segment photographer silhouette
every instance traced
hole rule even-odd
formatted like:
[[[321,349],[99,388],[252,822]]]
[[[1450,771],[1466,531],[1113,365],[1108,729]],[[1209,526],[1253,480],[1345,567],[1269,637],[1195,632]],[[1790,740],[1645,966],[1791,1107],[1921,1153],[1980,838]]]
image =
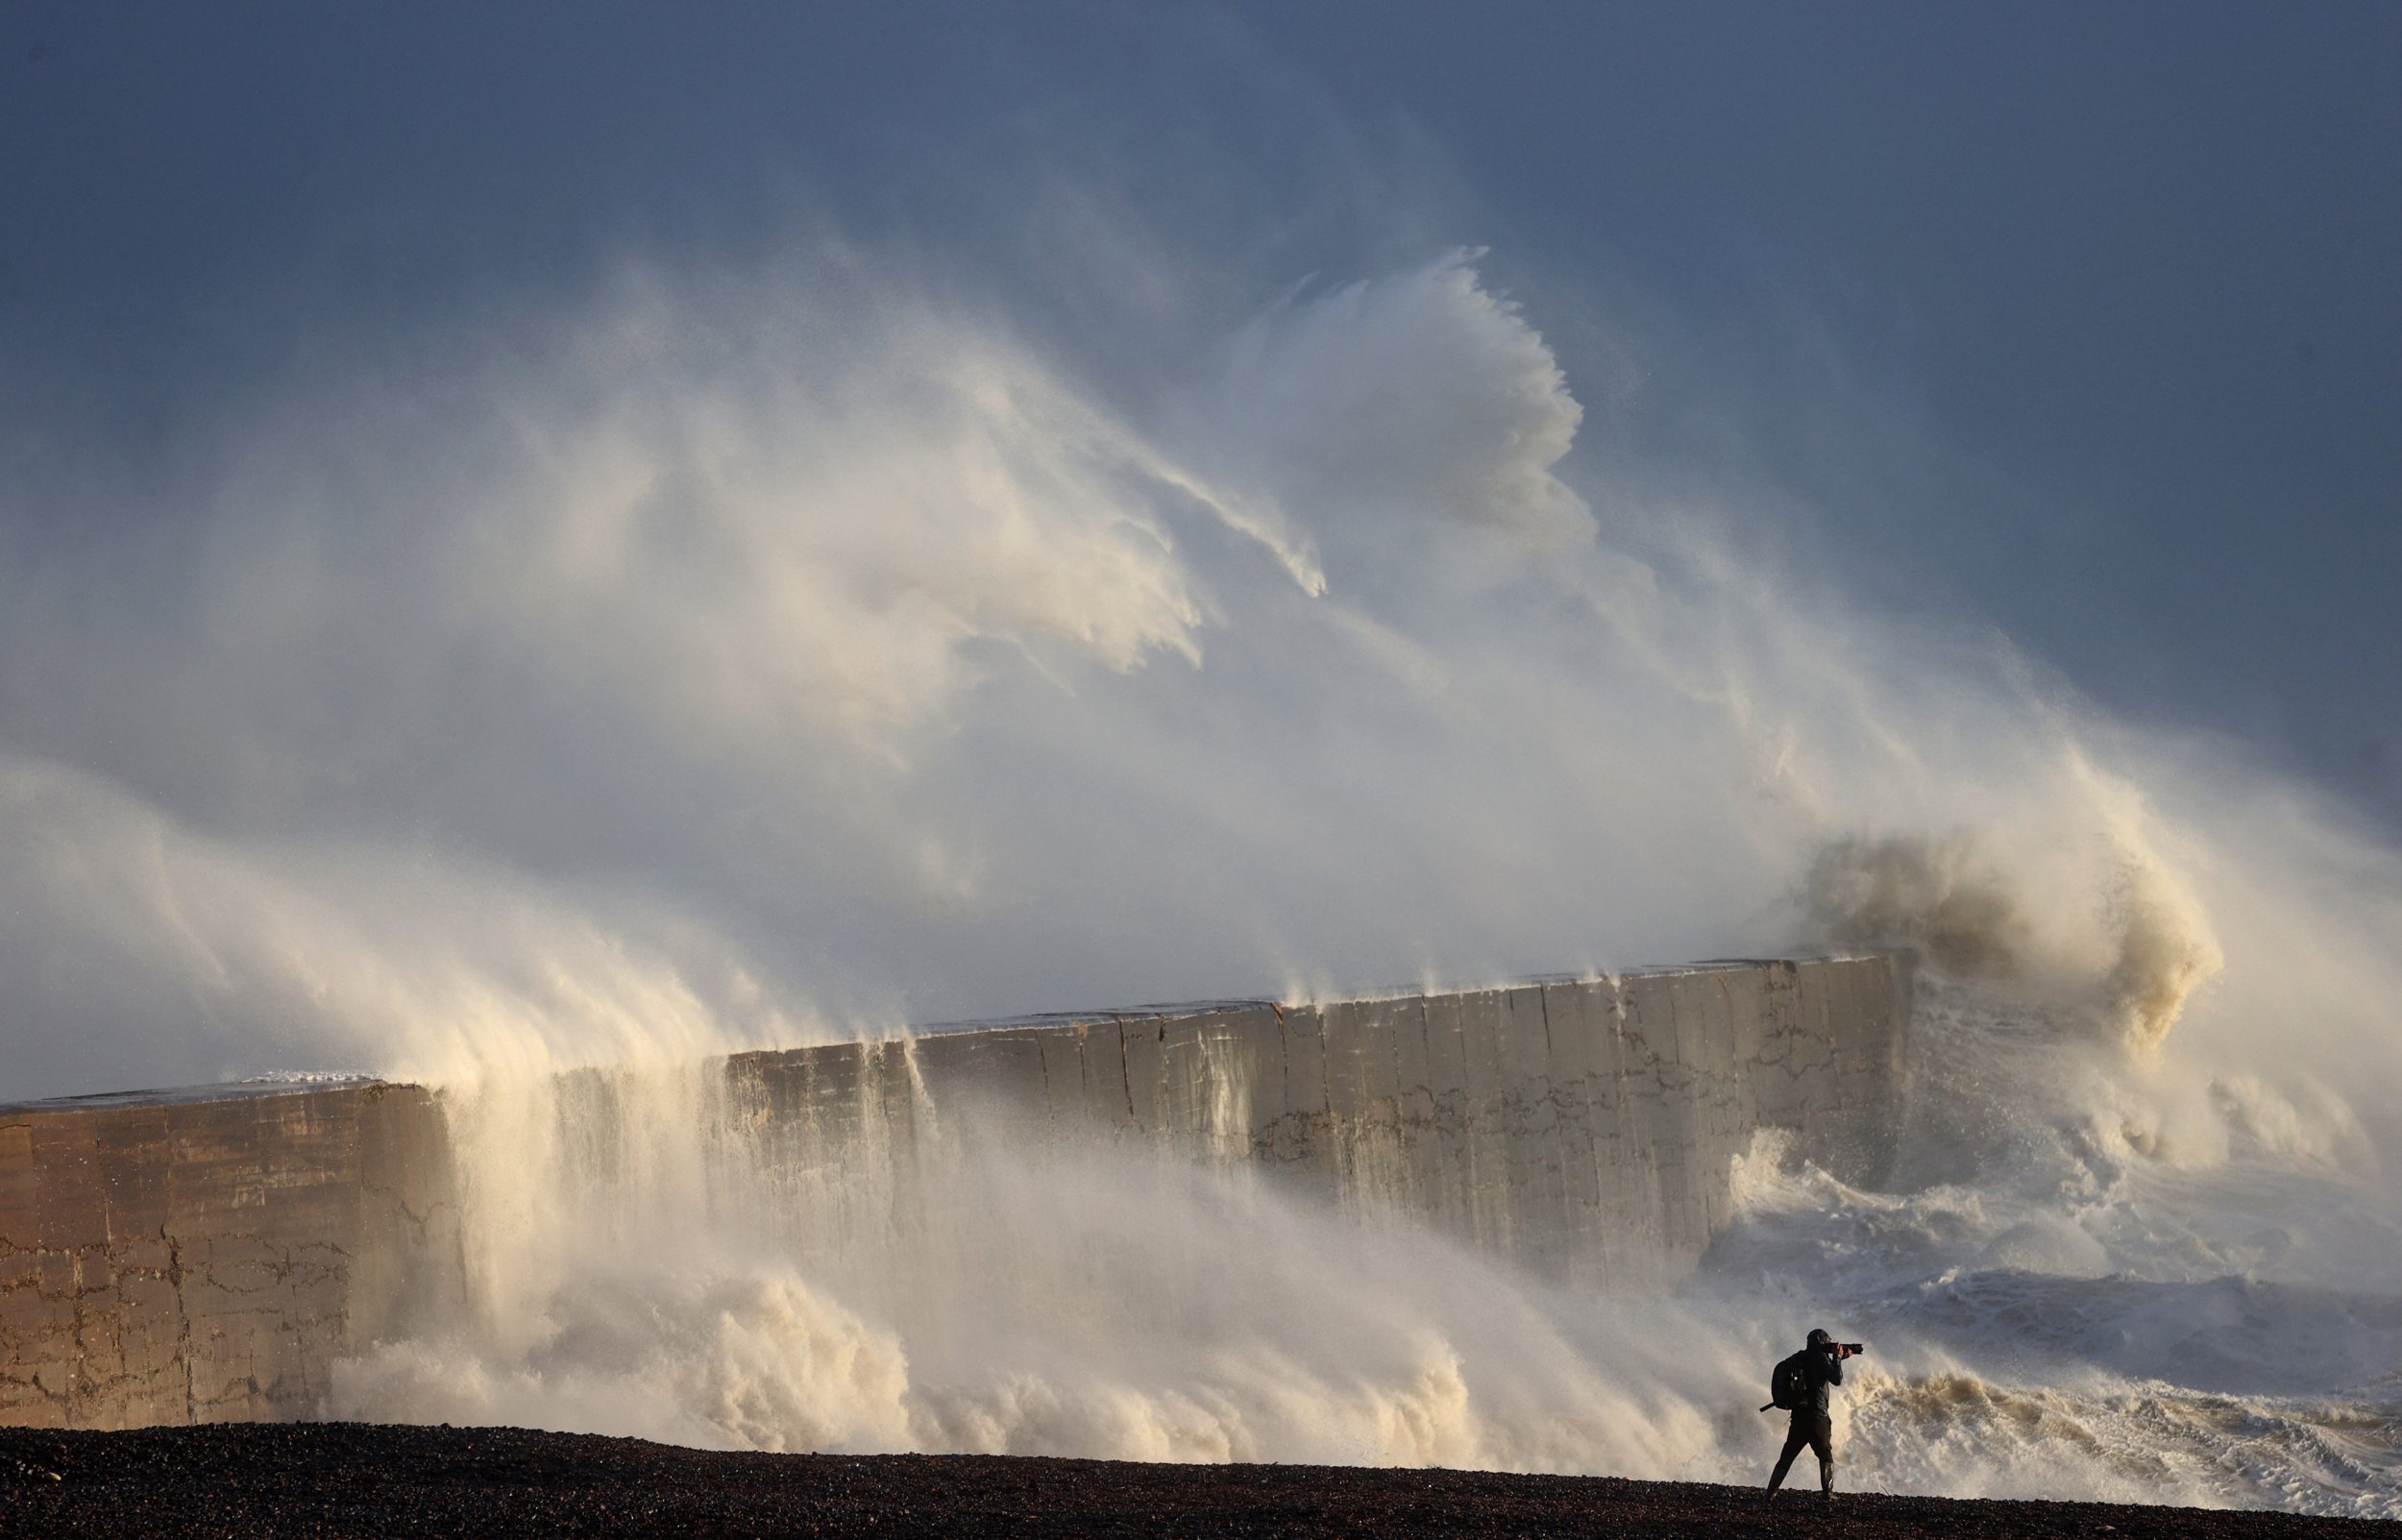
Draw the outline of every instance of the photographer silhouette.
[[[1836,1343],[1825,1329],[1810,1331],[1804,1349],[1779,1362],[1771,1374],[1772,1403],[1761,1410],[1785,1409],[1791,1413],[1787,1436],[1768,1485],[1768,1498],[1773,1499],[1801,1450],[1807,1445],[1817,1454],[1821,1467],[1823,1494],[1833,1497],[1833,1463],[1830,1389],[1843,1381],[1842,1360],[1864,1351],[1862,1343]]]

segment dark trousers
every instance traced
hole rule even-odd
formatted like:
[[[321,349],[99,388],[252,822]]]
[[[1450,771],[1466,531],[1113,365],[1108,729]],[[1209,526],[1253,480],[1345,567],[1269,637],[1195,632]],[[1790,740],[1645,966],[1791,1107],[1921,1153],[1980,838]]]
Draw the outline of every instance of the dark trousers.
[[[1797,1408],[1792,1414],[1788,1434],[1769,1483],[1769,1492],[1774,1493],[1783,1481],[1794,1460],[1805,1446],[1814,1451],[1821,1465],[1822,1490],[1831,1494],[1833,1483],[1833,1460],[1830,1418],[1827,1413]]]

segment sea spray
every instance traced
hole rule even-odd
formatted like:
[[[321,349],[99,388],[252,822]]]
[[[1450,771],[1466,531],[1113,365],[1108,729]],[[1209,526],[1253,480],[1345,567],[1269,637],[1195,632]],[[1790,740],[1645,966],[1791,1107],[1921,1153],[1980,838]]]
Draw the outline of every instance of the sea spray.
[[[1248,1162],[1195,1161],[1190,1150],[1058,1135],[1000,1107],[913,1108],[908,1128],[895,1128],[888,1103],[906,1058],[864,1048],[854,1109],[836,1138],[784,1137],[771,1151],[699,1074],[666,1070],[558,1076],[547,1093],[489,1086],[453,1116],[467,1179],[472,1289],[461,1314],[340,1365],[329,1410],[350,1417],[522,1421],[742,1447],[958,1450],[1194,1459],[1264,1458],[1581,1469],[1611,1447],[1663,1474],[1691,1456],[1692,1420],[1599,1364],[1563,1306],[1570,1297],[1387,1214],[1338,1210],[1254,1179]]]
[[[1820,571],[1763,489],[1720,467],[1580,462],[1584,408],[1540,327],[1545,297],[1500,295],[1463,254],[1313,287],[1284,272],[1192,285],[1139,274],[1191,346],[1132,362],[1086,357],[991,292],[922,290],[894,265],[800,253],[748,272],[642,273],[493,334],[469,325],[283,399],[223,404],[200,472],[106,520],[58,519],[0,572],[0,966],[16,1096],[283,1069],[377,1070],[433,1082],[452,1118],[471,1212],[466,1308],[344,1364],[328,1409],[347,1416],[489,1417],[757,1447],[994,1449],[1165,1457],[1398,1460],[1751,1479],[1765,1460],[1758,1370],[1822,1319],[1875,1342],[1841,1431],[1857,1484],[2392,1510],[2395,1220],[2378,1175],[2400,1146],[2402,863],[2374,830],[2237,749],[2106,720],[2008,647]],[[1240,1164],[1067,1153],[912,1100],[861,1046],[919,1167],[760,1159],[696,1066],[740,1048],[861,1037],[904,1018],[1413,977],[1485,978],[1782,947],[1833,937],[1895,939],[1928,956],[1901,1166],[1884,1193],[1761,1150],[1746,1158],[1750,1204],[1679,1295],[1643,1301],[1560,1288],[1416,1229],[1251,1183]]]
[[[1875,1344],[1841,1409],[1847,1485],[2004,1496],[2067,1495],[2385,1512],[2401,1454],[2386,1392],[2350,1377],[2402,1348],[2402,1308],[2317,1280],[2340,1262],[2308,1230],[2369,1216],[2346,1180],[2261,1145],[2208,1167],[2169,1170],[2112,1130],[2132,1066],[2074,1024],[2015,1017],[2005,995],[1934,980],[1924,991],[1922,1077],[1946,1095],[2011,1097],[1982,1148],[1937,1110],[1908,1135],[1971,1168],[1886,1194],[1847,1187],[1765,1136],[1737,1161],[1739,1219],[1692,1280],[1667,1297],[1599,1296],[1538,1278],[1387,1212],[1330,1204],[1192,1147],[1074,1136],[999,1106],[931,1107],[899,1044],[859,1043],[826,1138],[750,1117],[719,1066],[561,1075],[545,1091],[487,1086],[453,1120],[467,1164],[478,1281],[471,1308],[340,1364],[327,1410],[338,1416],[528,1423],[739,1448],[1035,1453],[1140,1458],[1418,1463],[1749,1480],[1768,1452],[1754,1372],[1803,1323],[1845,1320]],[[2256,1203],[2281,1213],[2285,1238],[2227,1223]]]

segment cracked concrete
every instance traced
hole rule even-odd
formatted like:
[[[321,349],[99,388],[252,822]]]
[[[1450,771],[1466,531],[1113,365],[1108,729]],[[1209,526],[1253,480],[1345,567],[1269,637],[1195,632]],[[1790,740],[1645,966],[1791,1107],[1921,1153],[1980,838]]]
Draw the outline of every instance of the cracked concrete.
[[[416,1088],[357,1084],[317,1088],[226,1088],[150,1098],[109,1096],[0,1108],[0,1424],[99,1428],[298,1416],[315,1408],[335,1356],[394,1327],[405,1291],[392,1280],[401,1255],[412,1276],[440,1275],[422,1261],[456,1251],[456,1229],[445,1221],[449,1166],[431,1099]]]
[[[1909,978],[1895,956],[1728,962],[1476,990],[1300,1005],[1252,1001],[1037,1018],[927,1033],[916,1039],[738,1055],[723,1062],[723,1118],[736,1159],[763,1162],[782,1178],[863,1192],[910,1166],[947,1115],[998,1104],[1056,1137],[1260,1167],[1281,1183],[1349,1207],[1402,1210],[1466,1242],[1595,1287],[1652,1289],[1688,1270],[1732,1216],[1732,1162],[1763,1126],[1791,1129],[1804,1151],[1845,1176],[1874,1182],[1890,1157],[1902,1072]],[[101,1428],[309,1416],[337,1359],[454,1308],[466,1292],[453,1163],[438,1099],[418,1088],[357,1082],[316,1087],[230,1087],[0,1107],[0,1425]]]

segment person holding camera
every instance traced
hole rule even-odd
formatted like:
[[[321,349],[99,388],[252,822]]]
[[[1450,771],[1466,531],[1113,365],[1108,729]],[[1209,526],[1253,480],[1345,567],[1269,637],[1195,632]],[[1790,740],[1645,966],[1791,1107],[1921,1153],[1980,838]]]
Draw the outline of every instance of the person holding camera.
[[[1824,1328],[1810,1331],[1804,1349],[1778,1363],[1771,1375],[1772,1403],[1761,1410],[1785,1409],[1790,1412],[1789,1431],[1768,1485],[1768,1498],[1772,1500],[1802,1447],[1811,1448],[1820,1461],[1823,1492],[1828,1499],[1834,1495],[1830,1389],[1843,1381],[1842,1360],[1863,1352],[1862,1344],[1836,1343]]]

